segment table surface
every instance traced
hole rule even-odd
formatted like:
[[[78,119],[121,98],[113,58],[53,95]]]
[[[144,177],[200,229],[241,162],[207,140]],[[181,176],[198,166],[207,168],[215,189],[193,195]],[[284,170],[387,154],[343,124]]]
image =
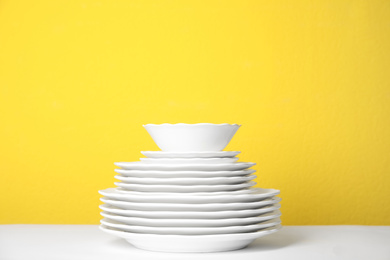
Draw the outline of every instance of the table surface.
[[[196,259],[221,259],[228,260],[233,259],[317,259],[370,259],[375,260],[390,259],[390,226],[286,226],[277,233],[258,239],[245,249],[230,252],[198,254],[180,253],[162,253],[145,251],[135,248],[124,240],[109,235],[99,230],[96,225],[0,225],[0,260],[37,259],[92,259],[96,260],[103,259],[113,259],[117,260],[126,259],[165,259],[169,260]]]

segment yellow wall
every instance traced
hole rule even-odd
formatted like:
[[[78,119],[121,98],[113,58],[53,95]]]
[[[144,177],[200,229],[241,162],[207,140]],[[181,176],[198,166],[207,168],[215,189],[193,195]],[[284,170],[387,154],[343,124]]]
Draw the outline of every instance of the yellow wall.
[[[114,186],[114,161],[134,161],[141,157],[140,150],[158,150],[156,146],[141,125],[145,123],[186,122],[239,123],[243,125],[226,150],[242,150],[241,160],[257,162],[258,186],[281,189],[283,224],[359,224],[390,225],[390,1],[269,1],[265,0],[203,1],[138,0],[20,1],[2,0],[0,4],[0,206],[0,223],[99,223],[99,190]]]

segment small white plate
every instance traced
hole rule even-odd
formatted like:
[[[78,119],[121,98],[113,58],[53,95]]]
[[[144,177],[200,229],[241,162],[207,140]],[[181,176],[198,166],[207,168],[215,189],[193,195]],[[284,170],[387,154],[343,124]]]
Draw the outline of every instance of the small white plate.
[[[136,247],[141,249],[153,251],[166,252],[190,252],[197,253],[216,252],[236,250],[246,247],[256,239],[276,232],[281,229],[281,225],[279,225],[255,232],[230,234],[208,235],[164,235],[146,234],[134,233],[122,231],[102,225],[98,227],[103,231],[112,235],[123,238]]]
[[[255,217],[243,218],[216,219],[154,219],[144,218],[130,217],[120,216],[110,213],[102,211],[101,215],[106,218],[130,225],[135,225],[155,227],[221,227],[232,226],[247,225],[256,224],[280,217],[281,215],[280,211],[278,210],[272,212]]]
[[[235,162],[240,158],[234,157],[230,158],[140,158],[140,161],[145,163],[152,164],[174,164],[172,165],[179,164],[185,164],[189,165],[194,164],[220,164],[233,163]]]
[[[132,177],[125,177],[127,176],[116,175],[115,178],[125,183],[140,184],[146,184],[157,185],[161,184],[174,185],[216,185],[237,184],[247,182],[252,180],[256,178],[256,176],[252,175],[240,177],[223,177],[201,178],[164,178]]]
[[[119,192],[114,188],[110,188],[108,189],[98,191],[102,195],[110,199],[116,200],[137,202],[164,203],[220,203],[247,202],[251,202],[263,200],[277,195],[281,192],[279,190],[269,189],[263,189],[259,188],[255,189],[254,188],[255,192],[248,194],[226,195],[216,195],[210,194],[201,196],[187,195],[187,193],[183,193],[179,194],[175,193],[173,195],[170,193],[155,195],[144,196],[133,192],[123,193],[124,192]]]
[[[213,151],[207,152],[208,151],[202,152],[203,151],[195,152],[174,152],[152,151],[141,151],[142,154],[147,157],[152,158],[217,158],[234,157],[240,153],[240,151],[221,151],[211,152]]]
[[[182,164],[175,165],[163,164],[149,164],[139,161],[134,162],[119,162],[113,163],[117,166],[127,170],[150,170],[181,171],[228,171],[226,170],[232,171],[243,170],[251,167],[257,164],[256,163],[242,162],[231,163],[221,164]]]
[[[115,172],[119,173],[124,176],[133,177],[168,178],[195,178],[199,177],[203,178],[214,177],[235,177],[248,175],[256,172],[256,170],[250,169],[246,170],[232,171],[163,171],[137,170],[133,170],[115,169]]]
[[[118,230],[136,233],[156,234],[177,235],[205,235],[228,234],[250,232],[254,232],[280,224],[282,222],[278,218],[271,220],[258,224],[239,226],[213,227],[158,227],[140,226],[123,224],[123,223],[104,218],[100,221],[103,225],[114,228],[118,229]]]
[[[106,212],[107,212],[123,216],[133,217],[150,218],[155,218],[162,219],[160,218],[187,219],[213,219],[232,218],[253,217],[270,212],[277,210],[282,206],[279,203],[257,209],[242,210],[222,211],[152,211],[130,210],[126,210],[106,204],[99,205],[99,208]]]
[[[114,184],[119,187],[132,191],[139,191],[162,192],[184,192],[182,193],[189,192],[212,192],[223,191],[236,190],[248,188],[255,185],[256,182],[251,181],[244,183],[239,184],[221,185],[159,185],[137,184],[131,184],[120,182],[115,182]]]
[[[218,211],[237,210],[241,210],[256,209],[278,203],[282,200],[276,196],[272,198],[254,202],[223,203],[206,203],[202,204],[196,203],[193,204],[167,203],[134,202],[115,200],[104,197],[99,200],[105,203],[111,205],[124,209],[135,210],[158,211]]]

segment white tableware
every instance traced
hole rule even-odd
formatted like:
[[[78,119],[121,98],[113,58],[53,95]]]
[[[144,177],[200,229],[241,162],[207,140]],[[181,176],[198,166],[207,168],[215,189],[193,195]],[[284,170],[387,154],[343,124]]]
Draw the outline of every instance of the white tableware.
[[[211,192],[222,191],[237,190],[247,188],[254,186],[256,182],[251,181],[244,183],[239,184],[217,185],[159,185],[137,184],[132,184],[121,182],[115,182],[114,184],[119,187],[132,191],[140,191],[163,192],[184,192],[182,193],[189,192]]]
[[[249,194],[254,193],[257,188],[252,187],[250,188],[232,191],[227,191],[207,192],[190,192],[186,193],[168,192],[151,192],[135,191],[131,191],[124,189],[120,187],[114,188],[115,190],[120,193],[132,194],[142,196],[161,196],[161,195],[180,197],[184,195],[189,196],[202,196],[206,195],[208,196],[213,195],[211,196],[218,195],[230,195]]]
[[[130,225],[135,225],[157,227],[221,227],[232,226],[247,225],[256,224],[280,217],[281,215],[280,210],[271,212],[256,217],[240,218],[218,219],[153,219],[145,218],[131,217],[121,216],[106,212],[101,212],[101,215],[106,218]]]
[[[117,166],[127,170],[146,170],[169,171],[228,171],[226,170],[233,171],[243,170],[253,166],[257,163],[241,162],[221,164],[179,164],[175,165],[163,164],[148,164],[143,162],[137,161],[139,162],[119,162],[113,163]]]
[[[187,195],[187,193],[183,193],[179,194],[175,193],[174,194],[170,193],[154,195],[147,195],[149,196],[142,195],[132,192],[125,193],[119,192],[114,188],[111,188],[99,191],[99,193],[109,199],[117,200],[134,202],[169,203],[219,203],[248,202],[254,202],[270,198],[279,194],[280,192],[279,190],[269,189],[260,189],[262,188],[253,189],[256,191],[249,194],[244,194],[228,195],[224,194],[220,195],[215,195],[208,193],[202,196]]]
[[[214,151],[216,152],[209,151],[187,152],[175,152],[153,151],[141,151],[141,153],[145,156],[149,158],[217,158],[234,157],[240,153],[240,151]]]
[[[144,234],[134,233],[122,231],[102,225],[98,227],[103,231],[112,235],[123,238],[136,247],[141,249],[153,251],[166,252],[188,252],[198,253],[215,252],[237,250],[246,247],[256,239],[260,237],[274,233],[282,228],[279,225],[255,232],[230,234],[208,235],[166,235]]]
[[[215,227],[153,227],[145,226],[129,225],[109,219],[105,218],[100,221],[103,225],[114,228],[118,229],[118,230],[136,233],[156,234],[177,235],[205,235],[228,234],[250,232],[254,232],[280,224],[282,222],[278,218],[257,224],[251,225],[237,226]]]
[[[120,175],[116,175],[115,178],[125,183],[136,184],[146,184],[157,185],[161,184],[174,185],[218,185],[237,184],[247,182],[253,180],[257,176],[253,175],[238,177],[222,177],[200,178],[158,178],[136,177],[128,177]]]
[[[163,151],[172,151],[176,152],[181,151],[220,151],[224,149],[230,141],[240,126],[236,124],[212,124],[208,123],[190,124],[178,123],[180,124],[162,124],[158,125],[154,124],[143,125],[159,148]]]
[[[104,197],[100,199],[104,203],[124,209],[135,210],[158,211],[220,211],[239,210],[258,209],[262,207],[271,205],[279,202],[282,200],[280,198],[276,197],[271,198],[253,202],[245,202],[223,203],[195,203],[191,204],[187,203],[162,203],[140,202],[133,202],[110,199]]]
[[[234,157],[230,158],[140,158],[141,162],[152,164],[185,164],[189,165],[194,164],[221,164],[232,163],[236,162],[239,158],[237,157]]]
[[[160,219],[164,218],[183,219],[213,219],[232,218],[253,217],[257,216],[277,210],[280,208],[280,204],[279,203],[257,209],[240,210],[220,211],[153,211],[131,210],[127,210],[106,204],[103,204],[99,206],[102,210],[106,212],[111,213],[122,216],[134,217],[147,218],[156,218]]]
[[[133,177],[139,177],[162,178],[179,178],[177,177],[184,178],[197,178],[202,177],[200,178],[217,177],[235,177],[248,175],[257,171],[252,169],[233,171],[157,171],[135,170],[115,169],[115,173],[116,172],[124,176]]]

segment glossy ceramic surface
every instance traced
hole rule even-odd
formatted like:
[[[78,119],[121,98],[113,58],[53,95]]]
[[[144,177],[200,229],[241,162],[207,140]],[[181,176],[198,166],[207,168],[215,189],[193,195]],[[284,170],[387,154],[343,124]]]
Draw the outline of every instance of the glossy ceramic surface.
[[[159,148],[163,151],[174,151],[172,152],[185,151],[189,152],[198,151],[222,151],[230,141],[240,126],[236,124],[212,124],[208,123],[190,124],[178,123],[180,124],[162,124],[158,125],[154,124],[143,125]]]
[[[153,211],[131,210],[127,210],[106,204],[100,205],[99,208],[106,212],[111,213],[122,216],[134,217],[149,218],[155,218],[162,219],[160,218],[187,219],[214,219],[231,218],[254,217],[280,209],[280,205],[281,204],[277,203],[257,209],[240,210],[222,211]]]
[[[153,219],[145,218],[131,217],[121,216],[106,212],[101,212],[101,215],[106,218],[130,225],[135,225],[155,227],[223,227],[232,226],[247,225],[256,224],[280,217],[281,215],[280,211],[277,210],[272,212],[261,215],[256,217],[240,218],[216,219]]]
[[[191,204],[187,203],[165,203],[137,202],[121,201],[104,197],[99,200],[105,203],[114,206],[118,207],[122,209],[136,210],[157,211],[218,211],[241,210],[256,209],[278,203],[282,200],[277,197],[266,199],[260,201],[250,202],[219,203],[195,203]]]
[[[256,239],[276,232],[281,229],[280,225],[255,232],[230,234],[208,235],[166,235],[144,234],[134,233],[122,231],[102,225],[99,226],[101,230],[114,236],[123,238],[136,247],[146,250],[164,252],[188,252],[198,253],[215,252],[237,250],[247,246]]]
[[[113,163],[117,166],[127,170],[146,170],[169,171],[234,171],[243,170],[251,167],[257,164],[255,163],[243,162],[220,164],[179,164],[175,165],[167,164],[148,164],[143,162],[137,161],[139,162],[119,162]]]
[[[209,193],[205,193],[206,195],[199,196],[189,195],[186,193],[179,194],[175,193],[174,194],[170,193],[144,196],[133,192],[124,193],[118,191],[114,188],[104,189],[98,192],[107,198],[115,200],[127,201],[140,202],[146,202],[157,203],[161,202],[172,203],[222,203],[226,202],[230,203],[237,202],[254,202],[259,201],[270,198],[279,194],[279,190],[269,189],[261,189],[259,188],[255,189],[254,188],[255,192],[248,194],[238,194],[234,195],[228,194],[214,195]]]
[[[254,186],[256,182],[251,181],[244,183],[239,184],[217,185],[160,185],[138,184],[132,184],[120,182],[115,182],[114,184],[119,187],[132,191],[140,191],[163,192],[207,192],[228,191],[248,188]]]
[[[259,224],[238,226],[216,227],[158,227],[140,226],[123,224],[123,223],[104,218],[100,221],[103,225],[114,228],[118,229],[118,230],[136,233],[156,234],[177,235],[205,235],[228,234],[250,232],[260,231],[259,230],[275,226],[281,223],[280,219],[276,218]]]
[[[211,152],[207,151],[191,152],[173,152],[153,151],[141,151],[141,153],[145,156],[149,158],[217,158],[234,157],[236,156],[241,152],[237,151],[221,151]]]
[[[132,177],[128,177],[120,175],[116,175],[115,178],[123,182],[131,184],[145,184],[158,185],[162,184],[171,185],[218,185],[237,184],[247,182],[253,180],[257,176],[253,175],[238,177],[222,177],[200,178],[162,178]]]
[[[229,171],[179,171],[181,170],[173,171],[169,171],[147,170],[135,170],[115,169],[115,173],[116,172],[124,176],[133,177],[139,177],[162,178],[197,178],[220,177],[235,177],[248,175],[256,172],[256,170],[250,169],[245,170]]]
[[[152,164],[191,164],[218,164],[233,163],[235,162],[240,158],[236,157],[232,157],[230,158],[140,158],[140,161],[145,163]]]

